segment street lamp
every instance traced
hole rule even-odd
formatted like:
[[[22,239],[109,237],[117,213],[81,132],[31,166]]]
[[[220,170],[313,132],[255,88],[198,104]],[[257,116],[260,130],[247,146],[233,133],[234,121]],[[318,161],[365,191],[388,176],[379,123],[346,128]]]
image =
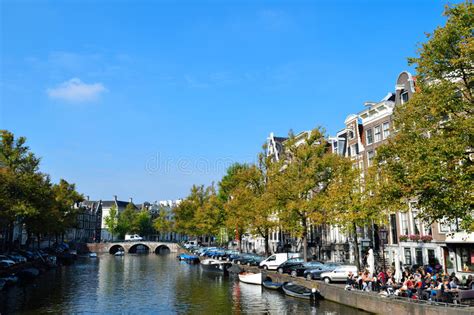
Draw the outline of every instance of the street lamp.
[[[384,246],[386,242],[387,238],[387,231],[385,228],[381,228],[379,231],[379,234],[382,245],[382,252],[383,268],[384,274],[385,272],[385,257]]]

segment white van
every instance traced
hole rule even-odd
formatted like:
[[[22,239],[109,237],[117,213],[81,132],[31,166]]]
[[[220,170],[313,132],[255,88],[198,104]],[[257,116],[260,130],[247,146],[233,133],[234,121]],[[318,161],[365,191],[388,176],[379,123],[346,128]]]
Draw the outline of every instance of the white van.
[[[198,244],[197,240],[191,240],[186,242],[185,241],[184,246],[187,250],[188,249],[192,247],[197,246]]]
[[[142,241],[143,239],[142,237],[137,234],[132,235],[126,234],[125,237],[125,241]]]
[[[298,253],[277,253],[270,256],[261,262],[260,261],[259,267],[264,269],[267,270],[276,270],[278,266],[287,261],[288,259],[293,258],[299,257],[302,255]]]

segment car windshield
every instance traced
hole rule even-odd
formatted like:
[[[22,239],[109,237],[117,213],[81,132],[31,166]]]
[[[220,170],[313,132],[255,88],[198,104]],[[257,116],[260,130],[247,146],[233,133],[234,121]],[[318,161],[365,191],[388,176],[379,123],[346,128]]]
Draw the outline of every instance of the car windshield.
[[[300,263],[304,261],[302,258],[292,258],[288,260],[287,259],[287,263]]]

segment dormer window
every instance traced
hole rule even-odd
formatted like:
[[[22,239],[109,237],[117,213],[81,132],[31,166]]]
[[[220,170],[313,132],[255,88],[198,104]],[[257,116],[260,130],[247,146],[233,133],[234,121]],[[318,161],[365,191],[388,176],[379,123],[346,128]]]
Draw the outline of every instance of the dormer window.
[[[408,102],[409,97],[408,92],[409,91],[403,91],[401,94],[401,103],[404,104],[407,102]]]

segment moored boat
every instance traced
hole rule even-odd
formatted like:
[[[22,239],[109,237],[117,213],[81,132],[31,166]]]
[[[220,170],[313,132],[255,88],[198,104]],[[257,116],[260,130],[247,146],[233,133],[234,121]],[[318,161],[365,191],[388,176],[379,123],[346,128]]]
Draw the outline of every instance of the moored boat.
[[[267,277],[262,283],[263,286],[268,289],[275,290],[281,290],[283,283],[273,282],[271,278]]]
[[[261,285],[262,283],[262,273],[245,272],[241,272],[238,276],[240,281],[246,283],[250,284],[254,284]]]
[[[318,291],[315,289],[312,290],[306,287],[299,285],[287,282],[282,285],[282,288],[286,295],[287,295],[298,298],[310,300],[312,298],[316,299],[320,299],[322,298]]]
[[[90,254],[89,252],[89,257],[92,258],[97,258],[97,253],[93,252],[91,252]]]
[[[121,250],[117,251],[114,255],[115,256],[124,256],[125,252]]]
[[[200,260],[198,256],[194,255],[186,254],[183,253],[177,256],[178,260],[183,261],[190,263],[199,263]]]
[[[227,269],[232,266],[232,264],[224,261],[221,261],[213,259],[206,259],[202,261],[201,262],[201,266],[203,270],[216,272],[220,272],[227,273]]]

